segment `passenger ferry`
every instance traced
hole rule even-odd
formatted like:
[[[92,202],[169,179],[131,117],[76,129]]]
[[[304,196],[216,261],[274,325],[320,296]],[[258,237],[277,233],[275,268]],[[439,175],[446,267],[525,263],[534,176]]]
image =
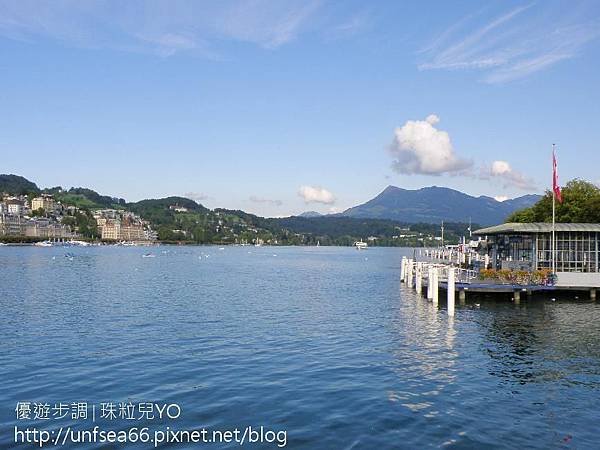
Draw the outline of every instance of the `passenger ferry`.
[[[368,248],[368,244],[367,243],[362,241],[362,238],[360,241],[356,241],[354,244],[357,250],[363,250]]]

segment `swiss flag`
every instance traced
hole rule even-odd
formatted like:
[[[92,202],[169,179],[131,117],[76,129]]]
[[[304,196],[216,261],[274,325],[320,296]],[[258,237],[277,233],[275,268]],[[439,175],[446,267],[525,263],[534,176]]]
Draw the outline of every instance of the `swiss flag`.
[[[562,195],[560,187],[558,181],[557,162],[556,157],[554,150],[553,151],[553,191],[556,199],[557,199],[559,203],[562,203]]]

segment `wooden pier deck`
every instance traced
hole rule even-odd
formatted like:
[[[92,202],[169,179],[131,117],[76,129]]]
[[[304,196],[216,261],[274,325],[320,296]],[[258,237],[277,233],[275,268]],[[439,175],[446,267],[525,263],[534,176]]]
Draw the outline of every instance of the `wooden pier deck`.
[[[590,286],[571,286],[539,284],[521,284],[499,283],[479,280],[475,272],[457,268],[449,264],[418,262],[403,257],[401,268],[401,281],[415,290],[419,295],[423,294],[430,300],[437,304],[439,296],[438,291],[445,291],[448,302],[449,315],[454,315],[454,298],[457,293],[459,303],[464,304],[468,295],[487,296],[496,295],[500,297],[510,295],[512,301],[519,303],[523,295],[528,299],[538,296],[553,295],[554,297],[571,296],[577,291],[589,295],[589,300],[596,300],[596,287]]]

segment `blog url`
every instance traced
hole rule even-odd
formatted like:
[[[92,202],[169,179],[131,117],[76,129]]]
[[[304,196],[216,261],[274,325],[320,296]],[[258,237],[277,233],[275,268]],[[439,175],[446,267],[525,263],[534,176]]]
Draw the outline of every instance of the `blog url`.
[[[204,428],[193,430],[176,430],[169,427],[158,430],[151,430],[147,427],[133,427],[123,430],[105,430],[98,426],[88,430],[76,430],[69,427],[62,427],[52,430],[44,430],[33,427],[21,428],[14,426],[14,444],[32,444],[39,447],[50,446],[62,446],[76,444],[99,443],[117,443],[121,444],[138,443],[152,444],[155,448],[164,444],[189,444],[236,443],[242,446],[246,444],[272,444],[280,448],[287,446],[287,431],[283,430],[278,431],[267,429],[263,426],[257,427],[248,426],[240,429],[236,428],[232,430],[211,430]]]

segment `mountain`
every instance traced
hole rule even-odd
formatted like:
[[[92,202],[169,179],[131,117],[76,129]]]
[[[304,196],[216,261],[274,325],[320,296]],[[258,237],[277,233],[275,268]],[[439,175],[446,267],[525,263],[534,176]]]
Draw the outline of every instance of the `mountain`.
[[[299,217],[312,218],[317,217],[321,217],[322,215],[322,214],[316,211],[306,211],[296,216]]]
[[[432,186],[416,190],[408,190],[389,185],[384,191],[370,201],[344,211],[342,215],[349,217],[388,219],[411,223],[438,223],[442,221],[463,222],[471,220],[482,225],[488,225],[500,223],[516,210],[531,206],[542,197],[538,195],[527,195],[514,199],[500,202],[490,197],[482,196],[476,197],[448,188]]]
[[[31,193],[35,193],[36,194],[40,192],[40,190],[36,184],[32,182],[21,176],[9,174],[0,174],[0,193],[4,192],[17,195],[23,195]]]

